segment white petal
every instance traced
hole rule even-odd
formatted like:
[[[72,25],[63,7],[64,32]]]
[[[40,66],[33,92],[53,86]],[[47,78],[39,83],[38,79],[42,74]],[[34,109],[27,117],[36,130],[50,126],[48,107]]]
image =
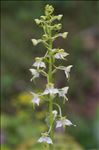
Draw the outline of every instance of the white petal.
[[[59,51],[61,52],[55,54],[55,58],[58,59],[65,59],[63,58],[70,54],[67,53],[62,51],[63,52]]]
[[[64,97],[64,95],[63,91],[59,91],[59,97]]]
[[[70,77],[69,76],[69,72],[65,71],[66,78]]]
[[[38,139],[38,143],[39,141],[40,143],[44,141],[43,137],[42,137]]]
[[[69,87],[65,87],[59,90],[59,96],[62,97],[64,97],[67,101],[67,96],[66,98],[65,93],[66,95]]]
[[[59,92],[58,89],[54,88],[53,90],[53,94],[57,94]]]
[[[43,94],[48,94],[52,95],[58,93],[58,89],[51,87],[46,89],[45,90]]]
[[[70,66],[66,67],[66,69],[69,73],[72,66],[71,64]]]
[[[61,127],[63,126],[62,121],[57,121],[56,124],[56,128]]]
[[[49,94],[49,89],[44,89],[46,90],[42,93],[46,95],[47,94]]]
[[[38,73],[36,69],[29,69],[32,74],[34,77],[34,78],[39,77],[39,71]]]
[[[71,65],[65,68],[65,74],[68,79],[69,75],[72,65]]]
[[[38,99],[40,98],[35,96],[32,100],[33,103],[38,105],[39,106],[40,99]]]
[[[46,68],[45,63],[44,62],[40,62],[40,67],[42,67]]]
[[[45,137],[45,141],[49,144],[53,144],[52,141],[53,140],[49,137]]]
[[[29,69],[33,76],[35,74],[36,70],[34,69]]]
[[[62,59],[62,57],[60,53],[56,53],[58,54],[55,54],[55,58],[58,59]]]
[[[46,68],[45,63],[41,61],[37,61],[32,65],[38,68],[42,67],[40,68]]]
[[[49,88],[48,91],[49,89],[49,94],[52,95],[53,95],[53,88]]]
[[[73,125],[71,121],[67,119],[64,120],[65,125],[69,126],[72,125]]]
[[[33,66],[35,67],[39,67],[39,62],[35,61],[37,62],[34,62]]]
[[[42,143],[42,142],[50,144],[53,144],[51,138],[49,137],[42,137],[40,138],[39,138],[38,142]]]
[[[52,87],[48,89],[50,90],[49,91],[50,95],[57,94],[58,93],[58,89]]]
[[[62,91],[66,94],[67,94],[69,87],[66,87],[62,88]]]

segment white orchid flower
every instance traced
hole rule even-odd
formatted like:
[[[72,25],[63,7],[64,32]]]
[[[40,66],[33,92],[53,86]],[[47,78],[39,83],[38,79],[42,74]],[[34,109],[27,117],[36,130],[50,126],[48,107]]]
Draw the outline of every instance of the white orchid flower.
[[[67,56],[70,55],[63,50],[65,49],[60,49],[55,55],[55,58],[58,59],[65,59],[63,58]]]
[[[64,97],[64,99],[68,100],[68,97],[67,99],[66,95],[68,91],[69,87],[65,87],[59,90],[59,97]]]
[[[42,58],[37,57],[35,63],[32,65],[35,67],[37,67],[37,69],[42,68],[46,68],[46,66],[44,62],[43,63]]]
[[[38,94],[31,92],[31,93],[33,96],[32,102],[33,104],[37,104],[39,106],[40,99]]]
[[[69,126],[73,125],[72,122],[64,117],[63,116],[60,120],[56,121],[56,128],[62,127]],[[74,126],[75,126],[75,125],[74,124]]]
[[[38,140],[39,143],[43,143],[41,142],[49,144],[53,144],[52,139],[47,135],[49,134],[43,133],[42,134],[42,135]]]
[[[31,79],[31,82],[34,78],[38,78],[39,76],[39,72],[35,69],[29,69],[31,73],[33,76]]]
[[[54,88],[54,86],[51,82],[50,84],[48,84],[44,92],[43,91],[43,95],[49,94],[52,95],[57,94],[59,92],[57,88]]]
[[[65,68],[65,74],[68,79],[70,75],[70,71],[72,67],[72,65],[71,65]]]
[[[55,67],[58,69],[66,71],[65,72],[66,78],[69,78],[70,76],[70,71],[72,67],[72,65],[66,67],[64,66]]]

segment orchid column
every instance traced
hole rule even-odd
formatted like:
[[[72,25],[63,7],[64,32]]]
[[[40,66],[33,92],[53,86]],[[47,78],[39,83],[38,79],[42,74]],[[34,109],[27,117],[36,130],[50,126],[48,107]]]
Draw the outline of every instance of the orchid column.
[[[42,93],[38,93],[32,92],[31,93],[33,96],[33,100],[32,98],[33,105],[37,105],[39,106],[41,100],[44,100],[44,97],[47,96],[47,99],[45,99],[49,106],[48,116],[47,120],[48,130],[47,132],[40,134],[43,135],[39,138],[38,142],[42,143],[41,142],[49,144],[49,149],[52,150],[53,150],[54,134],[54,129],[56,125],[56,128],[64,126],[68,126],[72,125],[72,122],[65,117],[62,116],[62,113],[60,105],[54,102],[55,97],[59,96],[61,100],[62,98],[64,103],[68,99],[66,95],[68,91],[68,87],[67,86],[62,88],[63,89],[58,89],[54,87],[54,80],[53,76],[56,72],[59,68],[59,70],[63,70],[65,74],[67,79],[69,78],[70,68],[71,70],[72,65],[66,67],[64,66],[56,66],[55,63],[58,60],[65,60],[66,58],[69,54],[64,51],[64,49],[58,48],[54,48],[53,45],[54,40],[59,37],[66,38],[68,33],[67,32],[61,33],[59,33],[59,32],[62,27],[63,26],[59,23],[56,23],[56,21],[60,21],[63,15],[57,15],[57,16],[53,14],[54,10],[54,8],[50,5],[46,5],[45,10],[45,14],[38,19],[35,19],[36,24],[43,29],[44,33],[41,38],[42,39],[32,39],[32,42],[35,47],[38,43],[42,43],[46,49],[47,50],[45,55],[43,57],[39,57],[35,58],[35,62],[33,64],[33,68],[30,69],[32,76],[31,81],[32,81],[36,78],[37,78],[42,74],[47,80],[46,88],[45,89]],[[59,112],[58,114],[57,110],[54,110],[54,105],[58,107]]]

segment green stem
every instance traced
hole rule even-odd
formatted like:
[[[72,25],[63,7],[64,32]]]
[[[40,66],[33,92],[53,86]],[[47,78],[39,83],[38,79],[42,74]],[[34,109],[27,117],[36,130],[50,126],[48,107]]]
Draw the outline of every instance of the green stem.
[[[53,128],[53,113],[52,115],[53,107],[53,97],[51,96],[48,98],[50,99],[49,104],[49,108],[50,122],[50,128],[51,126],[50,136],[53,142],[54,133]],[[52,67],[53,63],[52,65],[52,60],[51,51],[50,51],[52,48],[52,43],[51,36],[51,32],[50,30],[50,35],[49,48],[50,46],[49,55],[50,55],[49,60],[49,66],[48,79],[48,83],[52,83],[53,80],[52,75],[53,68]],[[53,146],[51,143],[49,146],[49,150],[53,150]]]
[[[58,103],[52,103],[57,106],[59,110],[59,114],[61,118],[62,117],[62,113],[60,105],[56,104]]]

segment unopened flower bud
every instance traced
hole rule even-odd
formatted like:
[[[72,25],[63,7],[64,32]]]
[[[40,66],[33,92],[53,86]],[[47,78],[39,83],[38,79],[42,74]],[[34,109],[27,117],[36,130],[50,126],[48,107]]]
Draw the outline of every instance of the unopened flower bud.
[[[63,38],[66,38],[68,34],[68,32],[64,32],[62,35]]]
[[[33,39],[31,40],[34,46],[38,45],[37,44],[41,42],[41,39],[37,40],[35,39]]]
[[[42,39],[46,41],[47,39],[48,41],[48,37],[47,34],[44,34],[42,37]]]
[[[57,18],[58,20],[62,20],[61,19],[63,15],[58,15]]]
[[[37,19],[35,19],[36,24],[38,24],[38,26],[41,22],[41,20]]]
[[[58,24],[54,25],[53,29],[55,30],[59,30],[63,27],[62,26],[61,24]]]
[[[44,20],[46,20],[46,16],[41,16],[40,18]]]
[[[51,15],[53,13],[54,9],[52,6],[53,5],[46,5],[45,10],[45,14],[47,15]]]
[[[38,43],[39,42],[35,39],[32,39],[32,42],[35,47]]]

